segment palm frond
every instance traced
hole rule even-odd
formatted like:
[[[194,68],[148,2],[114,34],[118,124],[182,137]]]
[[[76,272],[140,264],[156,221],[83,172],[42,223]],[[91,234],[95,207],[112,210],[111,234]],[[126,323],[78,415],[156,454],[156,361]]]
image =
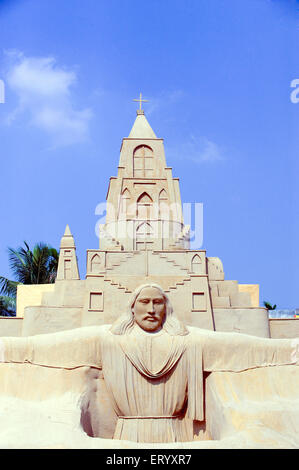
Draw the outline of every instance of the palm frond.
[[[16,299],[12,297],[6,296],[0,296],[0,316],[16,316]]]
[[[12,297],[16,297],[17,290],[17,286],[20,284],[19,282],[10,280],[2,276],[0,276],[0,294],[3,294]]]
[[[35,244],[32,251],[30,248],[28,243],[24,240],[24,246],[19,247],[18,249],[8,248],[9,260],[9,265],[14,277],[17,280],[13,281],[0,276],[0,294],[16,297],[17,289],[17,284],[25,284],[25,285],[54,283],[56,278],[58,266],[59,252],[54,248],[42,242]]]
[[[20,247],[16,250],[12,248],[8,248],[9,258],[9,262],[10,268],[18,282],[25,284],[32,284],[32,254],[25,241],[24,243],[27,249],[26,250],[22,247]]]
[[[57,250],[46,244],[41,242],[36,244],[31,251],[28,243],[24,240],[24,247],[19,247],[18,249],[8,248],[10,268],[18,282],[24,284],[42,284],[55,282],[58,265],[58,261],[59,255]]]

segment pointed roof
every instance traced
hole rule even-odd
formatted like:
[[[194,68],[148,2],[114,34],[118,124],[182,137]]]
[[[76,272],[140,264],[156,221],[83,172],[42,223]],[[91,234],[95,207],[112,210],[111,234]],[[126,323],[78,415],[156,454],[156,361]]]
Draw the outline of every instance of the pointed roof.
[[[157,138],[146,118],[143,110],[137,110],[137,116],[133,126],[129,135],[129,138],[145,138],[155,139]]]
[[[75,244],[73,236],[71,233],[70,229],[68,224],[67,223],[63,237],[61,239],[60,247],[63,248],[67,247],[71,248],[75,248]]]
[[[64,236],[68,236],[72,235],[68,224],[67,224],[65,229]]]

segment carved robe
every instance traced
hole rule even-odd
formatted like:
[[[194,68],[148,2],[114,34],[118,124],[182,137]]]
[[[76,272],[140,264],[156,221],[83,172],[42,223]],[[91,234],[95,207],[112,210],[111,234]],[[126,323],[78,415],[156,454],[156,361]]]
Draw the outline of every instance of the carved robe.
[[[193,439],[192,421],[184,419],[185,408],[189,417],[193,419],[203,419],[202,408],[202,374],[200,344],[191,344],[189,336],[170,336],[163,330],[157,333],[147,333],[136,325],[131,333],[123,336],[108,334],[102,344],[102,356],[103,374],[118,420],[114,436],[115,439],[122,439],[139,442],[164,442],[187,441]]]

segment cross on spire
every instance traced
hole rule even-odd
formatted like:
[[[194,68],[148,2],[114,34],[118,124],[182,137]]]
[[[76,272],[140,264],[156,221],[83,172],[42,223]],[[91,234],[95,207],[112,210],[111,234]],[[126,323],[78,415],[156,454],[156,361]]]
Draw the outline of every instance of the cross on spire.
[[[133,99],[133,101],[138,102],[139,102],[140,106],[139,110],[141,111],[142,109],[142,102],[148,102],[148,100],[143,100],[142,97],[142,93],[140,93],[140,95],[139,99]]]

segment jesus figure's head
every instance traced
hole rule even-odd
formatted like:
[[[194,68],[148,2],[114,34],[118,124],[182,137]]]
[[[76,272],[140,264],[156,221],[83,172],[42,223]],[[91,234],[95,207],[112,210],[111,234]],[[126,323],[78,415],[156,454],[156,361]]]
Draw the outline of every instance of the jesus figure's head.
[[[135,322],[144,330],[148,332],[156,332],[160,330],[164,322],[166,313],[166,301],[165,297],[160,290],[155,287],[144,287],[140,292],[136,298],[133,306],[132,307],[132,311],[134,318]]]
[[[112,333],[120,335],[128,333],[133,327],[135,323],[148,332],[157,332],[162,328],[171,335],[185,335],[189,333],[185,326],[174,316],[171,303],[167,295],[159,285],[155,284],[146,284],[139,286],[133,293],[128,308],[128,313],[122,316],[112,325],[111,329]]]

